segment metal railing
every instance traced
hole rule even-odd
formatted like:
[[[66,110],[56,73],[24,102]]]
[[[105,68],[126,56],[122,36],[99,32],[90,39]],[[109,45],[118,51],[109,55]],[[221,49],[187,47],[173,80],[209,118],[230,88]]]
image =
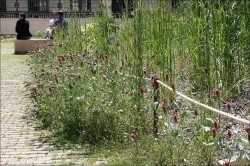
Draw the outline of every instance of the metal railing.
[[[31,12],[23,11],[19,11],[17,12],[0,12],[0,18],[17,18],[19,14],[20,13],[22,12],[26,14],[26,18],[51,18],[51,12]],[[100,14],[99,13],[91,12],[78,12],[73,14],[70,12],[64,12],[64,17],[66,18],[70,18],[68,17],[74,16],[78,18],[92,17],[96,14]]]

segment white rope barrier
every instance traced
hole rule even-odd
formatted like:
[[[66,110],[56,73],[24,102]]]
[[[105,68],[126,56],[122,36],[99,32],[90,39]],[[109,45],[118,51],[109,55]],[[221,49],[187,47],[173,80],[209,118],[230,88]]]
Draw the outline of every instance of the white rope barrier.
[[[235,117],[235,116],[225,112],[218,110],[207,105],[201,103],[188,97],[184,95],[179,92],[176,91],[174,92],[173,89],[162,82],[158,80],[157,81],[158,83],[165,87],[169,90],[176,94],[179,96],[180,96],[196,104],[212,111],[222,115],[238,121],[246,124],[250,125],[250,120],[246,120],[241,118]]]

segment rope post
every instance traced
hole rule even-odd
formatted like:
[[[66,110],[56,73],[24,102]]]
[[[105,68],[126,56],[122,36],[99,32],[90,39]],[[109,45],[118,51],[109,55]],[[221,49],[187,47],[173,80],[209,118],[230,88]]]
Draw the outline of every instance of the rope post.
[[[155,108],[153,112],[154,118],[154,124],[153,122],[154,126],[154,133],[155,137],[157,137],[158,131],[158,116],[156,112],[159,105],[158,101],[159,95],[159,83],[156,81],[158,80],[157,76],[154,76],[153,80],[154,90],[154,103],[158,102],[157,103],[157,105],[155,105]]]

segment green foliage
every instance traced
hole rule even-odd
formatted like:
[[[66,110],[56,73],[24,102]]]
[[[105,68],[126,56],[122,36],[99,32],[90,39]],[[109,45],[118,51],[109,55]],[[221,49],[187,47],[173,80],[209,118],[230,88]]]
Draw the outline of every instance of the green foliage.
[[[236,92],[235,87],[241,87],[245,83],[242,81],[248,72],[247,54],[249,50],[247,43],[249,32],[246,27],[249,15],[239,13],[241,8],[250,13],[243,1],[233,4],[222,5],[217,3],[193,2],[181,9],[181,13],[172,13],[159,4],[150,10],[146,11],[142,3],[136,4],[135,16],[132,20],[125,17],[118,25],[113,18],[108,18],[104,13],[88,24],[79,26],[76,18],[71,18],[68,29],[61,29],[56,32],[53,41],[48,41],[49,46],[45,49],[38,46],[38,50],[31,55],[32,59],[30,63],[33,71],[34,78],[31,97],[36,109],[32,115],[42,121],[44,127],[50,129],[57,137],[79,143],[108,146],[113,143],[126,148],[121,150],[126,159],[123,163],[118,160],[112,161],[118,165],[172,165],[176,164],[197,165],[205,164],[212,165],[216,162],[216,157],[226,145],[228,150],[223,157],[232,157],[231,150],[237,144],[223,133],[224,125],[220,123],[220,116],[214,114],[191,103],[181,101],[173,94],[162,87],[156,90],[151,78],[156,77],[170,85],[175,86],[175,90],[183,91],[194,98],[200,98],[200,101],[213,107],[220,108],[221,99],[228,100],[230,96]],[[157,128],[159,132],[153,136],[154,130],[154,110],[158,118]],[[213,120],[217,120],[219,124],[214,132]],[[192,113],[195,107],[199,110],[197,114]],[[243,147],[248,148],[250,143],[245,143]],[[214,93],[215,88],[219,89],[219,94]],[[130,137],[131,132],[135,135],[135,139]],[[184,10],[192,7],[194,10]],[[147,155],[142,154],[145,149]],[[169,77],[165,78],[167,72]],[[157,98],[157,102],[152,99]],[[206,91],[209,95],[205,96]]]

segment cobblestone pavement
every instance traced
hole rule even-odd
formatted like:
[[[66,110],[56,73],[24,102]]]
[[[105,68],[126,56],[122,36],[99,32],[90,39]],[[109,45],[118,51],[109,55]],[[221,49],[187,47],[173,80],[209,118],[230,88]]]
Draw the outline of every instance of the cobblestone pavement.
[[[53,146],[47,143],[43,143],[39,141],[39,137],[42,131],[36,130],[32,123],[28,123],[28,119],[24,111],[30,106],[30,101],[25,94],[25,91],[24,82],[28,80],[29,72],[29,68],[25,60],[29,57],[26,55],[18,55],[8,54],[8,50],[6,53],[2,52],[1,57],[1,161],[0,165],[70,165],[89,165],[91,164],[87,164],[89,159],[78,151],[79,152],[74,152],[70,150],[65,151],[59,150],[52,150]],[[94,160],[93,165],[98,165],[106,161],[98,161]]]

